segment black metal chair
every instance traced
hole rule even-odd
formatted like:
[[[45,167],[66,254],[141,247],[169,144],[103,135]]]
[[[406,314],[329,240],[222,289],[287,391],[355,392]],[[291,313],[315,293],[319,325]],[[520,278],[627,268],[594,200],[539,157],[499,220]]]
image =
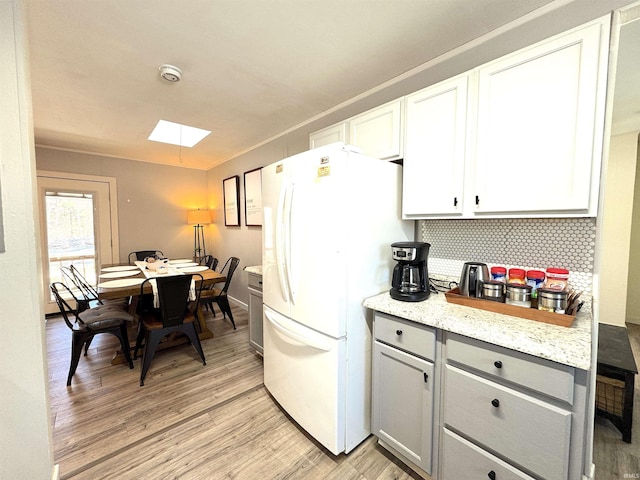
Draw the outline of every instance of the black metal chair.
[[[224,319],[228,315],[235,331],[236,327],[233,317],[228,299],[227,292],[231,282],[234,273],[240,262],[239,257],[230,257],[225,263],[221,271],[223,274],[226,270],[226,280],[222,289],[218,289],[214,288],[209,290],[203,290],[201,298],[201,303],[208,309],[210,309],[215,317],[215,311],[213,308],[213,303],[217,304],[222,312]]]
[[[61,267],[60,269],[63,275],[64,282],[70,289],[79,292],[80,298],[76,297],[79,312],[102,305],[108,305],[124,309],[128,309],[129,303],[129,297],[119,299],[105,300],[100,299],[96,288],[90,284],[73,264],[68,267]]]
[[[203,277],[197,273],[193,275],[178,275],[145,280],[141,285],[141,296],[147,283],[155,280],[156,284],[158,307],[146,304],[141,317],[134,353],[135,359],[144,338],[144,346],[140,382],[140,386],[144,386],[144,380],[161,339],[174,332],[180,332],[187,336],[201,358],[204,366],[206,362],[195,324]],[[194,286],[192,293],[192,278]]]
[[[205,255],[200,262],[200,266],[201,265],[207,266],[210,269],[215,271],[219,262],[217,258],[211,255]]]
[[[87,356],[90,343],[96,335],[108,333],[118,337],[125,357],[131,369],[133,369],[133,364],[130,354],[130,349],[127,332],[127,322],[133,321],[133,317],[123,310],[106,305],[96,307],[80,312],[77,305],[83,300],[75,296],[71,289],[61,282],[55,282],[50,285],[51,291],[54,295],[60,311],[66,324],[72,332],[72,343],[71,362],[66,386],[71,386],[71,380],[77,368],[83,347],[85,351],[83,356]],[[72,308],[69,301],[76,302],[76,307]]]
[[[128,254],[128,263],[132,265],[134,261],[144,261],[145,258],[150,257],[157,257],[164,258],[163,252],[159,250],[143,250],[139,251],[135,251]],[[132,259],[133,256],[133,261]]]

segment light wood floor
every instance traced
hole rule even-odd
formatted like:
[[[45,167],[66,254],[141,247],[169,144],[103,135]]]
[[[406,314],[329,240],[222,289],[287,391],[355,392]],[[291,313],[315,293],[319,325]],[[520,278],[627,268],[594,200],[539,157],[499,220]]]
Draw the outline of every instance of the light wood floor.
[[[70,358],[70,333],[60,318],[47,320],[47,338],[54,448],[54,461],[59,464],[61,479],[160,479],[203,480],[232,479],[245,480],[292,479],[381,480],[386,479],[407,480],[420,478],[377,445],[372,436],[348,455],[333,456],[294,424],[273,401],[263,386],[262,359],[248,346],[248,312],[234,306],[233,311],[237,326],[236,332],[219,314],[216,319],[208,315],[207,322],[215,337],[202,343],[208,365],[203,366],[193,348],[187,345],[157,352],[143,387],[139,386],[140,360],[136,360],[134,371],[123,365],[111,365],[110,360],[117,346],[115,337],[104,335],[95,338],[86,357],[82,357],[71,387],[65,387]]]

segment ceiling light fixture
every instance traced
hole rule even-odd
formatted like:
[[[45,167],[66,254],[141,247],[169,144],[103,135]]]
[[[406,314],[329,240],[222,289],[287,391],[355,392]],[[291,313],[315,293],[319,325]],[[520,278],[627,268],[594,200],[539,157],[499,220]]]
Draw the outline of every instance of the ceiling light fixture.
[[[172,65],[164,64],[159,67],[160,75],[163,79],[167,81],[173,83],[178,83],[181,79],[182,73],[181,69]]]

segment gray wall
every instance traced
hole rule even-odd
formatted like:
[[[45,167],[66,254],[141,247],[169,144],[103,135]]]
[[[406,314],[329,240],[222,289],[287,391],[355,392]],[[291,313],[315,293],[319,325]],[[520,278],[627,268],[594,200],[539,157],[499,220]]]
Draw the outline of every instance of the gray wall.
[[[158,249],[170,258],[190,258],[193,254],[193,226],[186,224],[187,210],[207,207],[207,173],[199,170],[84,154],[47,149],[36,148],[36,163],[38,170],[44,170],[102,176],[116,177],[118,201],[117,200],[120,260],[126,262],[128,253],[135,250]],[[212,227],[206,226],[205,237],[209,243],[207,235]]]

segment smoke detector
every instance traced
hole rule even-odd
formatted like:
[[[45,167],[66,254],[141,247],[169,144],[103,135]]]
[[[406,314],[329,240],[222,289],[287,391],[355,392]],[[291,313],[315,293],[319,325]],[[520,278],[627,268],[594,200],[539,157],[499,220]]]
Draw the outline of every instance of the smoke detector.
[[[173,83],[179,82],[181,80],[182,72],[179,68],[168,64],[164,64],[159,67],[160,76],[167,81]]]

